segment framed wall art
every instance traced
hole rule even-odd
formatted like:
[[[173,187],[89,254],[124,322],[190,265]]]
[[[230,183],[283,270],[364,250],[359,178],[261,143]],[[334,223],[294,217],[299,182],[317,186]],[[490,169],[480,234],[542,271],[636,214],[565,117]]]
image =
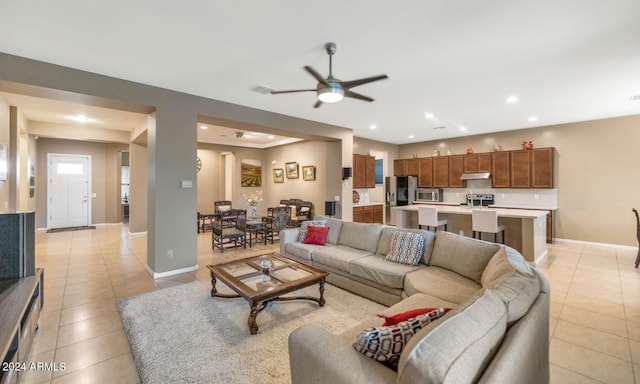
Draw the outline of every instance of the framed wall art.
[[[302,168],[303,180],[306,181],[313,181],[316,179],[315,170],[315,166],[311,165],[307,166],[303,166]]]
[[[273,170],[273,175],[274,183],[284,183],[284,169],[280,168],[276,168],[274,169]]]
[[[287,162],[289,163],[285,163],[286,171],[286,175],[288,179],[295,179],[299,178],[299,167],[297,162]]]
[[[247,159],[243,159],[241,162],[241,187],[261,187],[261,160]]]

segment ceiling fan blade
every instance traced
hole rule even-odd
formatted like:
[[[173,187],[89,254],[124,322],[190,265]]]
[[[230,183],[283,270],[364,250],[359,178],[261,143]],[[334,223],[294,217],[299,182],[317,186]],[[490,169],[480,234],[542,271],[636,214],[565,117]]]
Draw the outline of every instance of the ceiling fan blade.
[[[389,78],[388,77],[388,76],[384,74],[382,75],[374,76],[355,80],[347,81],[343,81],[342,83],[343,87],[347,88],[351,88],[354,87],[368,83],[385,79]]]
[[[374,99],[364,95],[354,92],[350,90],[345,90],[344,92],[344,96],[347,97],[353,98],[365,101],[372,102],[374,101]]]
[[[319,108],[323,103],[321,100],[317,100],[313,107],[315,108]]]
[[[293,90],[275,91],[271,91],[270,94],[278,94],[291,93],[303,92],[307,92],[311,91],[316,93],[317,89],[301,89],[299,90]]]
[[[322,76],[310,66],[305,66],[304,69],[310,74],[320,83],[326,86],[330,86],[326,79],[322,78]]]

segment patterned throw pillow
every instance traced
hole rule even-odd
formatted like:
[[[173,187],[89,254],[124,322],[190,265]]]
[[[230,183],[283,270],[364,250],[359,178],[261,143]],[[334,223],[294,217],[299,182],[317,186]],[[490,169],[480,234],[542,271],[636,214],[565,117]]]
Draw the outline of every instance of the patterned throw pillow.
[[[309,226],[307,228],[307,233],[303,243],[309,244],[326,245],[326,238],[328,233],[330,229],[329,227]]]
[[[385,260],[413,266],[418,264],[422,256],[425,243],[425,238],[422,234],[400,231],[398,231],[393,233],[391,241],[391,246],[389,254],[385,258]]]
[[[357,336],[355,343],[353,345],[357,351],[396,370],[399,358],[404,347],[415,333],[436,319],[445,314],[445,308],[440,308],[392,326],[385,326],[369,328]]]
[[[326,225],[326,221],[322,220],[308,220],[310,221],[305,221],[301,223],[299,230],[298,242],[303,242],[306,237],[307,231],[307,227],[310,226],[314,226],[325,227]]]

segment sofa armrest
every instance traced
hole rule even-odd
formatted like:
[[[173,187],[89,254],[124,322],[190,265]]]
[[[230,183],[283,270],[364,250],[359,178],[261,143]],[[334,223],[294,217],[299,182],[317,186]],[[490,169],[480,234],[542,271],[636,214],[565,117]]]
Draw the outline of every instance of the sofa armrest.
[[[396,372],[356,351],[350,342],[339,336],[331,333],[318,324],[311,323],[302,326],[291,333],[289,337],[289,350],[292,384],[323,384],[327,383],[344,384],[360,384],[395,383],[397,376]]]
[[[280,231],[279,235],[280,251],[280,255],[285,255],[285,247],[287,243],[292,242],[296,242],[298,238],[299,234],[299,228],[291,228]]]

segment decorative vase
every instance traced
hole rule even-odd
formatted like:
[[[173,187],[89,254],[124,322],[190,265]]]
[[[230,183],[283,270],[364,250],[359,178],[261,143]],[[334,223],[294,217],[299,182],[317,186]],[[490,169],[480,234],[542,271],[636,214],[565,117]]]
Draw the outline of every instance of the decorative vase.
[[[254,219],[258,218],[257,217],[257,206],[253,205],[255,206],[251,206],[251,217]]]
[[[533,145],[532,141],[523,141],[522,143],[524,151],[525,150],[529,150],[533,149]]]

